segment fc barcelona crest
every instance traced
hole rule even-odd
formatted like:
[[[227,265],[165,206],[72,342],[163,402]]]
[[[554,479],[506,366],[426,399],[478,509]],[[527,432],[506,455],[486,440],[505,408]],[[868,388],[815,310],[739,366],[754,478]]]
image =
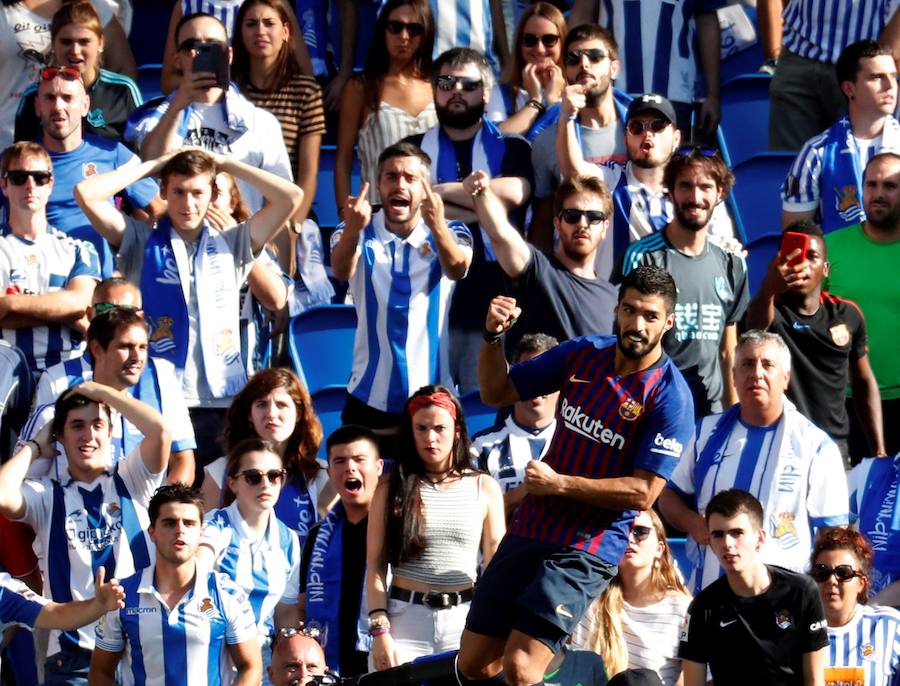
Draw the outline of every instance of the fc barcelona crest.
[[[850,341],[850,333],[846,324],[842,323],[834,326],[830,327],[829,331],[835,344],[841,347],[847,345]]]
[[[621,418],[627,421],[634,421],[641,415],[644,409],[642,405],[632,398],[627,397],[619,407],[619,414]]]

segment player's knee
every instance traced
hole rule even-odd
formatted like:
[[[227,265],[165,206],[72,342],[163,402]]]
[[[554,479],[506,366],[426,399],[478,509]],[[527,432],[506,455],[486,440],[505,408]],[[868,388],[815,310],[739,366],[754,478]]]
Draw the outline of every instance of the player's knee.
[[[544,676],[543,671],[535,662],[527,652],[522,650],[507,651],[503,658],[503,672],[506,683],[510,686],[531,686],[542,681]]]
[[[499,673],[499,665],[490,662],[480,658],[474,651],[468,651],[463,649],[458,653],[457,666],[457,670],[466,680],[473,681],[478,681],[491,679]]]

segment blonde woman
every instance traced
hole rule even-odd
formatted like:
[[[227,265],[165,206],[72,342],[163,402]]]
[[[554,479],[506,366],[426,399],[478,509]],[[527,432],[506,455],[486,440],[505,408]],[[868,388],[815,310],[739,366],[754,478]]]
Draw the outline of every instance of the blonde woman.
[[[574,632],[571,640],[574,645],[593,650],[602,656],[610,677],[628,668],[648,668],[657,672],[666,686],[681,685],[681,663],[677,656],[679,630],[691,599],[671,556],[665,536],[663,524],[654,511],[642,511],[636,517],[629,533],[629,543],[619,564],[618,573],[605,591],[593,604]]]

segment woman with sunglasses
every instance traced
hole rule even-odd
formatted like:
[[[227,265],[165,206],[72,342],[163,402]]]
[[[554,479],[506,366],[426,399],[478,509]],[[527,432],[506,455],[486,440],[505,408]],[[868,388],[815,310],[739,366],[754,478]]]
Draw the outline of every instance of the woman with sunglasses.
[[[52,50],[51,56],[53,64],[72,73],[75,78],[81,79],[90,98],[90,110],[84,120],[84,133],[121,140],[128,117],[143,101],[138,85],[127,76],[101,68],[100,59],[104,55],[105,39],[101,19],[92,3],[86,0],[65,3],[53,16],[50,29]],[[23,94],[15,120],[15,140],[36,140],[40,123],[35,111],[38,84],[32,84]]]
[[[680,628],[691,599],[671,556],[662,522],[653,510],[639,512],[631,528],[628,546],[619,564],[618,572],[605,591],[593,604],[574,632],[571,640],[574,645],[595,651],[602,656],[610,677],[628,668],[648,668],[657,672],[666,686],[681,683],[681,662],[677,657]]]
[[[471,601],[480,551],[485,567],[490,561],[505,530],[503,501],[499,486],[493,477],[474,471],[462,405],[445,386],[425,386],[412,395],[404,409],[396,461],[389,480],[378,485],[371,507],[368,526],[366,595],[372,644],[370,659],[374,668],[381,671],[421,656],[457,649]],[[390,588],[386,582],[389,564],[392,572]]]
[[[829,683],[863,683],[867,686],[886,686],[893,683],[900,674],[900,613],[891,608],[867,604],[870,586],[870,577],[874,552],[867,538],[857,531],[843,528],[826,528],[819,532],[812,551],[810,574],[817,585],[824,609],[830,646],[827,656],[825,679]]]
[[[66,0],[0,0],[0,84],[0,149],[5,149],[14,141],[14,126],[21,95],[38,77],[40,70],[53,60],[51,29],[53,15],[67,4]],[[93,0],[93,5],[98,15],[104,38],[103,65],[113,71],[136,79],[137,68],[124,31],[116,15],[116,3],[111,0]],[[68,63],[64,59],[60,64]]]
[[[501,131],[518,134],[532,140],[531,132],[545,116],[547,110],[558,103],[566,83],[563,69],[562,48],[567,32],[565,18],[557,7],[547,2],[536,2],[525,10],[518,25],[510,71],[501,87],[509,117],[499,125]]]
[[[271,442],[282,461],[286,476],[274,509],[279,519],[298,534],[302,544],[310,529],[329,508],[334,495],[325,472],[316,460],[316,454],[323,437],[321,424],[313,409],[310,395],[293,372],[284,368],[272,368],[258,371],[234,398],[228,412],[224,429],[224,442],[229,453],[245,439],[258,438]],[[206,466],[201,491],[207,509],[221,506],[226,469],[224,457]]]
[[[374,35],[362,76],[347,82],[341,101],[334,178],[335,198],[341,214],[345,200],[351,193],[351,175],[354,144],[360,161],[361,183],[369,182],[369,201],[377,204],[377,158],[385,148],[411,135],[422,133],[436,124],[437,116],[434,107],[430,77],[434,32],[432,12],[428,0],[389,0],[381,11],[375,24]]]
[[[239,442],[229,452],[226,469],[227,476],[226,507],[208,512],[197,555],[198,563],[227,575],[248,595],[259,633],[265,666],[270,662],[270,651],[266,649],[278,629],[297,626],[300,618],[298,601],[301,546],[297,534],[276,518],[275,509],[286,475],[281,458],[274,443],[258,438],[249,438]]]

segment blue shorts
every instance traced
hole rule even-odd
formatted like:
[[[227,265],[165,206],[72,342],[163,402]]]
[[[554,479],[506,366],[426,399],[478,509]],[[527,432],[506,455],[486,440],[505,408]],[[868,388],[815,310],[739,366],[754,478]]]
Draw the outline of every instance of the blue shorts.
[[[476,587],[466,626],[470,631],[487,636],[506,639],[513,630],[517,630],[539,641],[556,653],[595,598],[599,596],[617,572],[616,565],[608,563],[591,554],[566,546],[506,535]]]

